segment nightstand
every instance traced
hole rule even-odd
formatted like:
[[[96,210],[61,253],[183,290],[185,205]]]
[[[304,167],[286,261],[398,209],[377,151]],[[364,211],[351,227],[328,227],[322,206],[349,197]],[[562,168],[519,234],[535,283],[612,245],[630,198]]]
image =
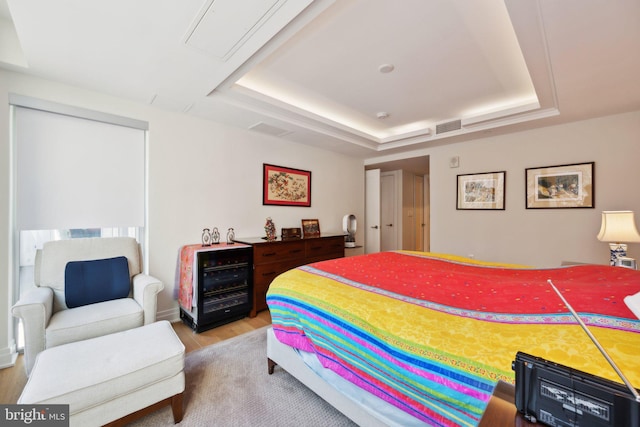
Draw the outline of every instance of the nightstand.
[[[499,381],[491,397],[488,405],[479,423],[479,427],[537,427],[539,424],[530,423],[518,412],[515,406],[515,389],[514,385],[501,381]]]

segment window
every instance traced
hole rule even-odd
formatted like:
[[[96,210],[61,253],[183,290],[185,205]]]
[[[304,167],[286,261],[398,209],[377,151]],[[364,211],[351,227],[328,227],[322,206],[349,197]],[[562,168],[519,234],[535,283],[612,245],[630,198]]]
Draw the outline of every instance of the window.
[[[124,236],[135,237],[142,244],[144,254],[146,206],[146,153],[147,123],[131,119],[10,94],[12,117],[13,160],[15,184],[13,202],[17,248],[16,262],[17,282],[14,287],[14,300],[34,286],[33,276],[35,253],[47,241],[74,238]],[[19,346],[21,334],[16,334]]]

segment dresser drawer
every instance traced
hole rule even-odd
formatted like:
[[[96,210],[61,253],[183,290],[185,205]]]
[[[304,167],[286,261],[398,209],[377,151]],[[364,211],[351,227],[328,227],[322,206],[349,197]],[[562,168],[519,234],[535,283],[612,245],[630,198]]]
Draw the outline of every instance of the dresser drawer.
[[[344,256],[344,238],[340,236],[335,238],[315,239],[310,239],[305,241],[305,257],[309,263],[321,259],[330,259]]]
[[[301,241],[294,241],[290,242],[284,242],[271,244],[259,245],[254,245],[254,265],[269,263],[298,258],[303,259],[305,255],[305,242]]]
[[[254,279],[253,283],[254,289],[254,297],[255,311],[260,311],[267,308],[266,299],[266,294],[270,284],[275,277],[282,273],[303,264],[303,260],[301,257],[300,259],[256,265],[254,269]]]
[[[254,287],[258,283],[267,283],[267,285],[279,274],[303,264],[304,260],[301,258],[297,260],[279,261],[271,263],[258,265],[254,266]]]
[[[252,313],[250,317],[254,317],[259,312],[268,309],[268,306],[266,302],[266,294],[268,289],[268,285],[266,288],[255,288],[253,293],[254,299],[254,303]]]
[[[344,257],[344,235],[329,235],[315,238],[288,240],[278,240],[270,242],[260,238],[238,239],[239,243],[251,244],[253,248],[253,307],[250,313],[250,317],[255,317],[258,312],[268,308],[266,302],[266,294],[272,281],[279,275],[291,269],[305,264],[337,258]]]

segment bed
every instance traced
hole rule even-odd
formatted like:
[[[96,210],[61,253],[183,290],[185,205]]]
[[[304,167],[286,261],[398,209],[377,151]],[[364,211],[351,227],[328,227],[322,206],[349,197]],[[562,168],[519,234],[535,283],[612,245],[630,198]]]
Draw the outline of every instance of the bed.
[[[299,267],[282,274],[271,283],[266,297],[273,321],[267,344],[271,371],[275,362],[361,425],[412,425],[477,426],[497,382],[515,382],[511,366],[517,352],[521,351],[619,382],[619,378],[547,282],[550,278],[635,387],[640,387],[640,322],[624,300],[640,293],[640,272],[620,267],[581,265],[550,269],[535,269],[522,266],[483,262],[448,255],[406,251],[393,251],[331,260]]]

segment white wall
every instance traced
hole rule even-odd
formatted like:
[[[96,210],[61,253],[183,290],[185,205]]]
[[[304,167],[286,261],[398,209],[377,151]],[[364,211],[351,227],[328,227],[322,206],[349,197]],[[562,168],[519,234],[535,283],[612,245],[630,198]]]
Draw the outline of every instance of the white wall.
[[[342,232],[342,216],[348,212],[364,218],[364,177],[362,161],[315,148],[286,142],[254,132],[237,129],[182,114],[164,112],[151,107],[15,73],[0,70],[0,297],[3,303],[0,309],[0,357],[11,336],[7,313],[10,306],[10,236],[9,200],[10,194],[8,93],[14,93],[128,117],[149,122],[149,273],[165,282],[165,290],[159,295],[159,318],[178,318],[173,288],[178,250],[182,245],[200,243],[202,228],[218,227],[224,239],[228,227],[234,227],[237,237],[263,236],[266,217],[272,216],[279,234],[281,227],[300,227],[301,218],[318,218],[323,232]],[[269,163],[312,171],[312,204],[311,208],[262,205],[262,163]]]
[[[176,259],[180,245],[200,242],[202,228],[218,227],[224,240],[228,228],[233,227],[237,237],[264,236],[265,218],[272,217],[279,235],[281,227],[300,227],[301,218],[318,218],[322,232],[341,232],[343,214],[352,212],[362,216],[364,203],[362,161],[321,150],[296,145],[247,131],[241,131],[202,120],[181,116],[150,122],[150,169],[149,204],[150,272],[159,277],[166,283],[173,283]],[[271,206],[262,206],[262,163],[270,163],[312,171],[312,208]],[[159,308],[161,312],[172,307],[171,291],[165,290],[165,295]]]
[[[430,155],[431,251],[467,256],[471,254],[477,259],[520,263],[542,267],[556,267],[563,261],[607,263],[609,255],[608,245],[596,239],[603,210],[635,210],[636,222],[640,222],[640,192],[637,187],[640,180],[640,111],[499,136],[490,136],[470,142],[415,151],[410,154],[390,156],[384,159],[369,159],[364,163],[374,163],[424,155]],[[595,209],[525,209],[525,169],[538,167],[595,161]],[[506,211],[482,211],[456,210],[456,175],[506,170]],[[629,244],[629,256],[640,259],[640,244]],[[460,156],[460,168],[449,168],[449,159],[453,156]]]

